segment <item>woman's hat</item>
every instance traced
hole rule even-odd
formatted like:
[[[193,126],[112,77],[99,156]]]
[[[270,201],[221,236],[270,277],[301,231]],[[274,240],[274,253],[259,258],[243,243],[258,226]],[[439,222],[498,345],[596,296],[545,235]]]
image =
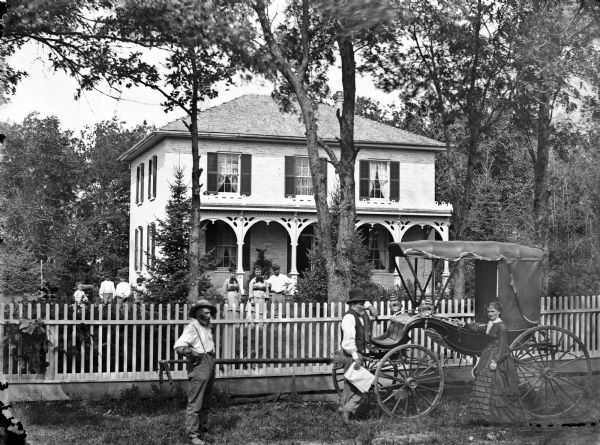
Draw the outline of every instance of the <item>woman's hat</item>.
[[[205,299],[201,299],[194,303],[192,305],[189,310],[189,318],[195,318],[197,310],[201,309],[202,308],[208,308],[211,312],[211,317],[215,317],[217,312],[217,308],[209,301]]]
[[[354,288],[349,291],[349,298],[347,302],[347,304],[362,302],[364,303],[366,300],[363,289],[359,288]]]

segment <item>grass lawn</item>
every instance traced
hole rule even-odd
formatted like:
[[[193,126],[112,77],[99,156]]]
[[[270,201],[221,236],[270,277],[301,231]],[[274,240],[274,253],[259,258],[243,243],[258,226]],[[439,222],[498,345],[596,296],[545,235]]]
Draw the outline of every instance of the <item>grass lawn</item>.
[[[217,400],[211,412],[209,423],[210,433],[206,439],[211,443],[296,443],[300,441],[354,443],[367,444],[378,438],[378,444],[407,443],[398,441],[398,437],[410,434],[423,434],[429,436],[426,443],[437,444],[500,443],[509,444],[566,444],[583,445],[600,444],[600,426],[589,426],[574,428],[547,428],[528,425],[524,426],[480,427],[469,425],[466,420],[466,404],[463,396],[454,397],[444,396],[438,407],[428,416],[411,420],[397,420],[380,416],[376,405],[367,406],[360,415],[362,420],[348,427],[343,424],[337,415],[335,402],[302,402],[289,400],[267,403],[230,404],[226,399]],[[31,444],[185,444],[184,423],[185,400],[181,398],[167,400],[130,398],[122,400],[20,403],[13,406],[13,415],[24,423]],[[572,418],[584,421],[600,420],[600,405],[596,400],[587,402]]]

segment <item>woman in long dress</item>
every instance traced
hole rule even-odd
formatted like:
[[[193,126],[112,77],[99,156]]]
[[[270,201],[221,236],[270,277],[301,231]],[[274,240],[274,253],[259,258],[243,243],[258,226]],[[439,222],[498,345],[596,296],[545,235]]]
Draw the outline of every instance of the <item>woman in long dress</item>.
[[[228,306],[228,310],[231,311],[237,310],[237,309],[241,302],[240,293],[240,286],[236,276],[236,269],[233,267],[229,267],[230,277],[226,279],[224,283],[222,288],[225,302]]]
[[[266,308],[266,304],[269,298],[269,291],[267,283],[263,275],[262,269],[257,267],[255,270],[255,277],[249,282],[249,296],[251,304],[248,305],[248,309],[253,306],[255,318],[263,318]]]
[[[500,303],[492,302],[487,305],[488,316],[490,320],[487,325],[467,324],[464,328],[477,332],[486,334],[493,338],[483,351],[481,356],[473,371],[475,379],[472,394],[468,405],[468,409],[471,422],[488,424],[497,423],[521,423],[525,421],[525,416],[518,387],[518,378],[513,360],[509,350],[506,328],[500,317],[501,309]]]

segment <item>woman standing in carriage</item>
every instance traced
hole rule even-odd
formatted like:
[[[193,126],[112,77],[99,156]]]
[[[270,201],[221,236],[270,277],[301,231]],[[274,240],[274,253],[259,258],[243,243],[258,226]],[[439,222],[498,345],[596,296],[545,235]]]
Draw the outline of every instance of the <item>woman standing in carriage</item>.
[[[500,317],[501,309],[501,304],[497,302],[487,304],[487,311],[490,322],[482,326],[476,323],[465,324],[465,329],[480,333],[484,333],[493,339],[484,349],[478,362],[473,371],[475,379],[472,393],[468,407],[471,422],[487,424],[498,423],[521,423],[525,421],[525,416],[518,385],[518,378],[516,370],[509,348],[506,328]]]

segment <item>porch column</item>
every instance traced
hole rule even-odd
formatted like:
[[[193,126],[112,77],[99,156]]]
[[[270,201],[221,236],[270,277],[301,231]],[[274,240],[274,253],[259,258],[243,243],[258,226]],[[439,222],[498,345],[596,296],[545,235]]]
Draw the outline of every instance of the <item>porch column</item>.
[[[400,221],[396,221],[393,227],[392,234],[393,242],[398,243],[400,242],[403,234]],[[393,271],[394,279],[394,286],[401,287],[402,285],[398,271],[395,266]],[[390,257],[390,261],[393,261],[397,263],[396,257]]]
[[[297,248],[298,244],[297,239],[294,243],[293,239],[290,244],[291,246],[291,259],[290,270],[289,274],[290,278],[297,279],[297,278],[299,274],[297,270]]]
[[[243,216],[235,219],[235,231],[237,243],[237,268],[236,272],[241,294],[245,294],[245,291],[243,287],[244,283],[243,255],[244,237],[245,233],[243,221],[242,222]]]
[[[443,241],[449,241],[449,234],[448,221],[446,221],[439,226],[440,233]],[[444,267],[442,275],[442,286],[445,286],[448,280],[450,275],[449,266],[449,262],[445,260],[444,263]],[[448,289],[445,290],[448,292]]]

